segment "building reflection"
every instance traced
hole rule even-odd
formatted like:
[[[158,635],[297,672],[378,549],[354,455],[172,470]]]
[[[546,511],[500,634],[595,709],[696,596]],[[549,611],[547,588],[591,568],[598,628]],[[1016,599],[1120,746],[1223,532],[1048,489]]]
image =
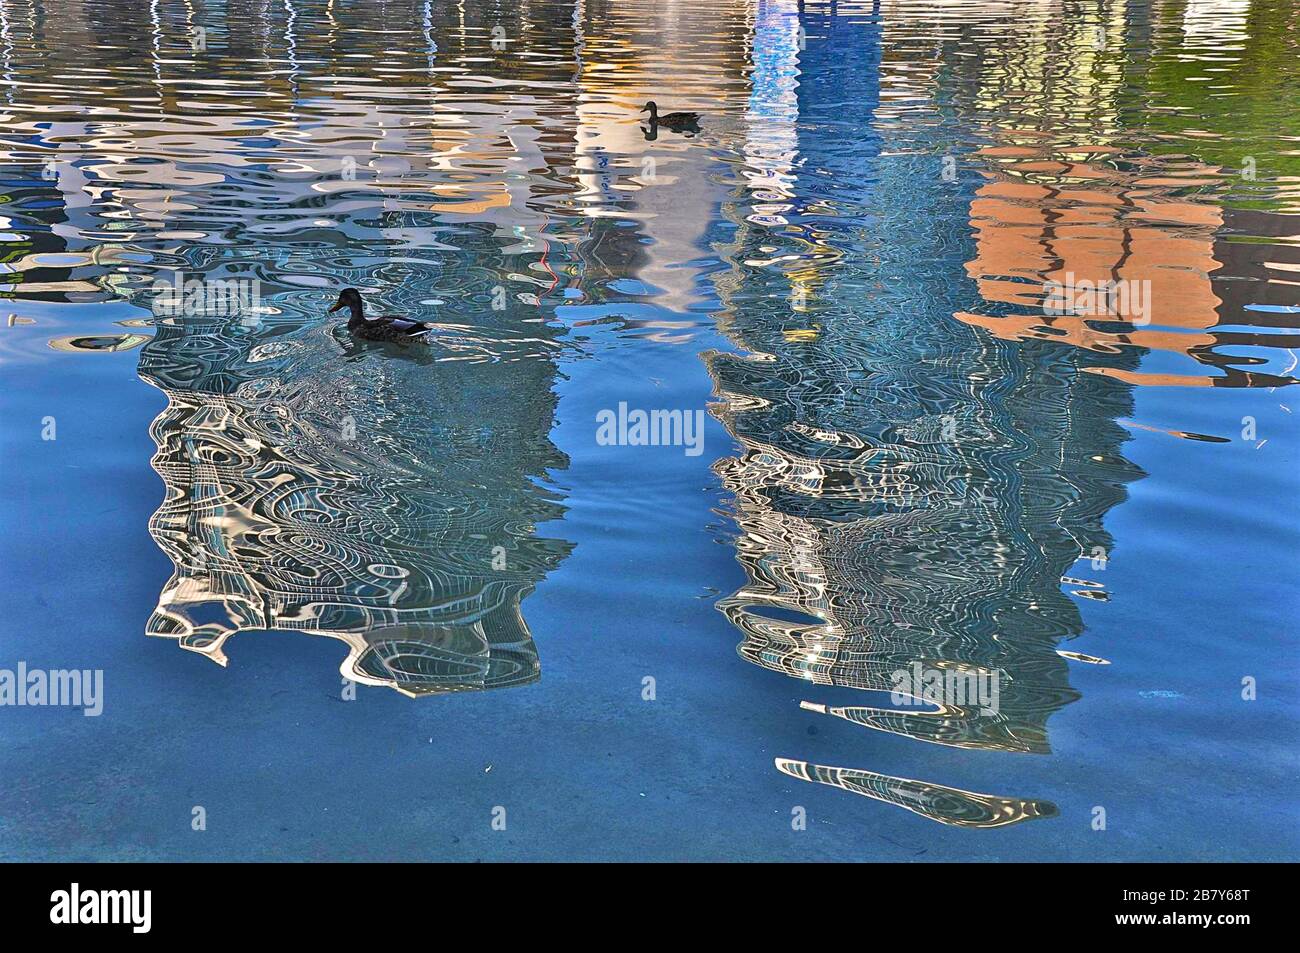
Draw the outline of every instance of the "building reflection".
[[[1107,53],[1178,29],[1119,2],[1076,22],[1049,15],[1011,24],[996,5],[924,6],[929,31],[916,29],[914,3],[782,5],[778,0],[757,7],[752,133],[732,218],[738,225],[718,287],[727,304],[723,327],[743,353],[708,355],[722,419],[742,450],[715,467],[733,497],[738,555],[748,582],[718,605],[743,634],[738,653],[752,663],[810,683],[805,709],[913,739],[969,749],[1048,754],[1050,716],[1077,698],[1066,665],[1106,663],[1062,645],[1085,630],[1080,605],[1109,600],[1099,573],[1115,546],[1102,521],[1141,472],[1120,455],[1134,407],[1131,385],[1278,386],[1294,378],[1263,371],[1260,349],[1286,344],[1264,328],[1292,326],[1280,281],[1299,268],[1290,245],[1230,240],[1233,234],[1290,237],[1289,218],[1223,201],[1229,171],[1170,148],[1168,156],[1132,147],[1124,123],[1128,59]],[[904,807],[945,823],[984,828],[1057,813],[1050,803],[980,794],[868,771],[777,759],[782,772]],[[1086,282],[1142,286],[1144,314],[1044,309],[1049,287]],[[995,711],[977,702],[907,698],[897,676],[919,670],[970,678],[996,676],[1002,691]],[[861,704],[827,705],[812,685],[868,692]],[[952,150],[963,139],[985,143],[959,156]],[[1175,436],[1222,441],[1222,436],[1166,431]]]
[[[970,205],[978,255],[966,265],[983,299],[980,312],[958,311],[955,317],[1008,342],[1047,341],[1081,350],[1080,368],[1132,383],[1186,386],[1279,386],[1292,380],[1250,369],[1254,360],[1230,355],[1222,346],[1270,343],[1248,332],[1215,331],[1225,309],[1217,291],[1230,285],[1212,277],[1224,265],[1215,254],[1233,250],[1215,239],[1225,227],[1225,212],[1216,201],[1186,195],[1191,189],[1220,181],[1220,170],[1191,161],[1121,153],[1115,146],[1071,147],[1009,132],[1004,143],[976,153],[988,166],[988,178]],[[1142,314],[1107,313],[1105,308],[1084,307],[1074,314],[1044,311],[1047,287],[1110,281],[1135,287],[1145,303]],[[1188,373],[1150,372],[1110,361],[1106,355],[1142,354],[1162,352],[1190,359]],[[1231,269],[1239,279],[1250,273],[1241,266]],[[1214,372],[1190,372],[1198,364]]]
[[[968,252],[950,236],[969,233],[970,203],[960,201],[963,186],[945,181],[937,159],[946,149],[936,124],[915,123],[903,142],[885,119],[896,109],[918,109],[915,97],[881,96],[880,32],[891,26],[866,7],[831,9],[808,4],[797,14],[767,3],[776,13],[771,30],[801,28],[803,43],[766,86],[770,100],[757,104],[752,183],[727,212],[738,227],[728,257],[734,272],[719,283],[728,304],[724,328],[743,353],[707,355],[722,421],[742,448],[715,468],[732,497],[745,585],[718,605],[743,636],[737,651],[756,665],[808,682],[807,707],[867,727],[938,745],[990,751],[1048,753],[1050,716],[1077,698],[1060,644],[1084,630],[1078,599],[1106,597],[1096,579],[1076,579],[1072,593],[1062,590],[1062,576],[1079,576],[1089,554],[1110,552],[1114,544],[1101,522],[1139,472],[1119,455],[1131,399],[1123,383],[1078,371],[1067,354],[1027,339],[1012,347],[971,324],[952,320],[968,290],[958,279]],[[933,782],[778,759],[782,771],[905,807],[943,823],[990,828],[1057,813],[1051,803],[961,791]],[[994,710],[977,702],[890,703],[900,672],[922,670],[996,678],[1002,691]],[[797,165],[767,117],[792,113],[813,136],[797,136]],[[866,692],[862,704],[831,708],[818,701],[817,685]],[[924,73],[900,73],[913,88],[925,88]],[[1135,368],[1136,355],[1120,354],[1115,367]]]
[[[809,710],[940,748],[1047,754],[1051,716],[1078,698],[1067,665],[1104,662],[1062,646],[1085,629],[1080,605],[1108,598],[1092,566],[1115,548],[1102,522],[1141,472],[1121,456],[1135,384],[1254,386],[1293,382],[1228,348],[1280,343],[1253,328],[1283,328],[1281,282],[1300,269],[1294,248],[1229,241],[1232,233],[1292,238],[1283,217],[1219,201],[1225,167],[1125,143],[1126,57],[1105,52],[1151,42],[1151,25],[1130,3],[1106,3],[1094,18],[1062,18],[1055,3],[1021,22],[1002,3],[822,2],[436,4],[84,3],[0,2],[1,93],[30,136],[6,213],[22,220],[24,242],[8,248],[4,269],[25,296],[142,304],[156,278],[258,279],[264,306],[242,316],[194,314],[153,321],[153,336],[107,332],[58,339],[71,350],[140,348],[139,374],[169,400],[151,429],[167,494],[149,528],[174,565],[147,630],[223,663],[235,632],[277,629],[325,635],[347,643],[346,677],[416,695],[519,684],[537,677],[540,663],[520,603],[568,549],[537,529],[564,509],[551,477],[567,462],[550,440],[561,335],[539,308],[564,294],[617,300],[616,280],[633,279],[661,312],[643,321],[663,340],[681,340],[712,281],[720,328],[739,352],[704,355],[736,453],[714,467],[730,497],[744,586],[719,602],[749,663],[807,683]],[[778,770],[959,825],[990,828],[1055,813],[1051,803],[782,758]],[[363,287],[378,308],[438,316],[436,348],[382,360],[322,327],[321,310],[342,283]],[[1151,283],[1149,324],[1043,312],[1044,286],[1067,276]],[[999,679],[999,703],[886,704],[898,674],[914,669]],[[88,106],[39,100],[26,75],[80,76],[84,50],[108,35],[148,39],[102,48],[106,95]],[[708,140],[648,139],[634,120],[643,100],[710,112]],[[834,687],[861,691],[861,705],[830,705],[819,692]],[[1245,300],[1243,276],[1269,281],[1272,298]]]
[[[260,301],[238,313],[154,312],[151,334],[73,335],[52,345],[77,351],[140,347],[139,375],[167,395],[167,406],[150,427],[166,495],[149,529],[174,566],[146,629],[225,665],[232,636],[241,631],[298,630],[346,642],[345,678],[417,695],[512,686],[537,679],[541,663],[520,603],[570,549],[537,528],[564,513],[554,477],[568,462],[551,441],[558,329],[538,317],[537,300],[569,268],[568,237],[547,238],[574,154],[573,102],[558,95],[530,109],[453,92],[498,25],[526,55],[503,58],[493,74],[520,85],[568,78],[574,67],[570,10],[516,7],[499,15],[429,3],[399,4],[382,10],[329,8],[327,21],[299,31],[292,4],[231,3],[213,6],[92,4],[34,9],[33,34],[111,35],[116,28],[155,38],[144,69],[117,62],[107,105],[126,114],[107,124],[95,110],[21,103],[55,116],[31,143],[49,162],[32,164],[30,206],[18,209],[38,239],[8,264],[25,295],[86,302],[127,299],[151,309],[155,281],[258,282]],[[431,316],[440,323],[436,346],[402,356],[356,346],[323,315],[339,286],[363,287],[374,310]],[[243,110],[224,117],[218,97],[202,122],[185,121],[199,78],[220,96],[254,81],[263,122],[253,135]],[[406,32],[407,43],[359,26],[361,19]],[[58,66],[14,59],[4,65],[18,74]],[[188,27],[204,25],[206,50],[190,49]],[[66,44],[47,43],[51,57],[72,56]],[[374,88],[377,73],[393,88]]]
[[[295,630],[342,639],[350,649],[342,670],[349,679],[417,694],[509,686],[538,678],[539,662],[519,602],[568,549],[564,543],[539,537],[533,526],[560,515],[559,496],[534,483],[565,462],[547,438],[553,404],[547,365],[411,361],[401,370],[341,362],[334,341],[269,345],[235,321],[186,318],[162,322],[141,356],[140,375],[168,395],[168,406],[153,424],[154,466],[166,485],[166,499],[150,521],[150,531],[176,567],[147,626],[150,635],[176,638],[181,646],[225,663],[227,640],[240,630]]]

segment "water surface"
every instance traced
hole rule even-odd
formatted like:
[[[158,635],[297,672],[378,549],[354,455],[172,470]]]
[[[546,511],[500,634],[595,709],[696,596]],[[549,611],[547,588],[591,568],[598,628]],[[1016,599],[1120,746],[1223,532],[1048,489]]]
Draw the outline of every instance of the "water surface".
[[[1095,4],[729,2],[357,3],[0,2],[0,360],[4,365],[3,666],[103,669],[105,712],[3,708],[0,855],[26,858],[873,859],[1283,859],[1295,857],[1296,667],[1286,628],[1295,611],[1295,384],[1300,262],[1296,8],[1279,0]],[[617,407],[705,414],[702,448],[602,444],[596,419]],[[429,346],[405,351],[353,342],[326,308],[351,285],[372,309],[436,322]],[[900,702],[898,672],[934,672],[997,680],[998,701]],[[257,287],[248,308],[160,309],[157,285]],[[1050,288],[1110,280],[1139,296],[1114,313],[1050,307]],[[646,124],[645,100],[703,113],[699,135]]]

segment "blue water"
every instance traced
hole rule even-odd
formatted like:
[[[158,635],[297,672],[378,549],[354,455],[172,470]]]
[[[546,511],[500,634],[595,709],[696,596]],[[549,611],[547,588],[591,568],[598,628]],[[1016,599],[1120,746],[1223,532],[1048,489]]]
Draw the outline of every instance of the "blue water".
[[[0,668],[102,670],[104,713],[86,718],[76,706],[0,706],[0,857],[29,859],[1188,860],[1295,859],[1297,667],[1287,632],[1295,611],[1295,277],[1294,107],[1276,93],[1298,69],[1284,3],[1135,5],[1102,20],[1042,7],[709,2],[693,5],[542,3],[487,12],[437,4],[151,5],[96,2],[72,9],[0,1],[0,233],[0,325],[4,612]],[[326,309],[345,286],[361,287],[371,310],[435,321],[431,343],[411,349],[353,343]],[[889,698],[895,677],[912,667],[998,674],[999,704],[910,707]],[[1047,315],[1043,288],[1066,275],[1146,283],[1148,314]],[[597,421],[619,407],[702,414],[701,448],[602,444]],[[204,282],[258,278],[260,303],[236,314],[161,314],[151,286],[178,273]],[[703,113],[698,135],[645,126],[645,100]]]

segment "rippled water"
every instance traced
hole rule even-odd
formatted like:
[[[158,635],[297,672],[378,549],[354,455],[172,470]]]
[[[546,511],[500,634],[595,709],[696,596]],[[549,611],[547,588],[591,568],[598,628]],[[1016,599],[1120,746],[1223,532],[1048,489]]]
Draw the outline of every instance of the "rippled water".
[[[1096,4],[722,2],[0,2],[0,359],[6,367],[3,568],[11,598],[0,663],[105,669],[104,718],[34,711],[6,719],[8,789],[0,789],[0,849],[6,856],[302,856],[1191,859],[1294,856],[1296,667],[1284,636],[1295,607],[1295,334],[1300,325],[1300,66],[1295,5],[1279,0]],[[617,406],[710,413],[702,449],[603,445],[595,421]],[[326,310],[342,287],[361,288],[369,310],[435,322],[426,347],[356,343]],[[900,696],[899,672],[995,680],[997,701]],[[166,309],[158,285],[256,288],[247,307]],[[1125,287],[1124,308],[1051,307],[1051,288],[1107,280]],[[648,124],[640,106],[702,113],[698,135]],[[138,636],[142,629],[228,666],[201,668]],[[233,819],[195,841],[188,826],[192,803]],[[345,642],[325,650],[260,634],[288,630]],[[353,682],[399,690],[335,706]],[[472,699],[401,697],[529,685]],[[488,825],[496,805],[516,813],[508,838]]]

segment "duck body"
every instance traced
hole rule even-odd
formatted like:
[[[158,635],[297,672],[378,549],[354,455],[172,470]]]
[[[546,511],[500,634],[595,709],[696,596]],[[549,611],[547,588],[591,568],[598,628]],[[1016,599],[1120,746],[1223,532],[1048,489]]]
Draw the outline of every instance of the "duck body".
[[[652,129],[662,127],[674,132],[700,132],[698,124],[700,117],[699,113],[680,111],[659,115],[657,104],[653,101],[648,101],[640,111],[650,113],[649,121]]]
[[[353,288],[347,288],[342,291],[333,307],[328,312],[333,313],[345,307],[350,309],[351,316],[346,327],[353,337],[369,341],[409,344],[427,343],[427,334],[435,328],[433,324],[396,316],[386,316],[368,319],[365,315],[360,292]]]
[[[373,319],[364,318],[360,320],[349,320],[348,329],[352,336],[366,340],[406,344],[427,343],[425,335],[433,329],[431,325],[399,317],[384,317]]]

